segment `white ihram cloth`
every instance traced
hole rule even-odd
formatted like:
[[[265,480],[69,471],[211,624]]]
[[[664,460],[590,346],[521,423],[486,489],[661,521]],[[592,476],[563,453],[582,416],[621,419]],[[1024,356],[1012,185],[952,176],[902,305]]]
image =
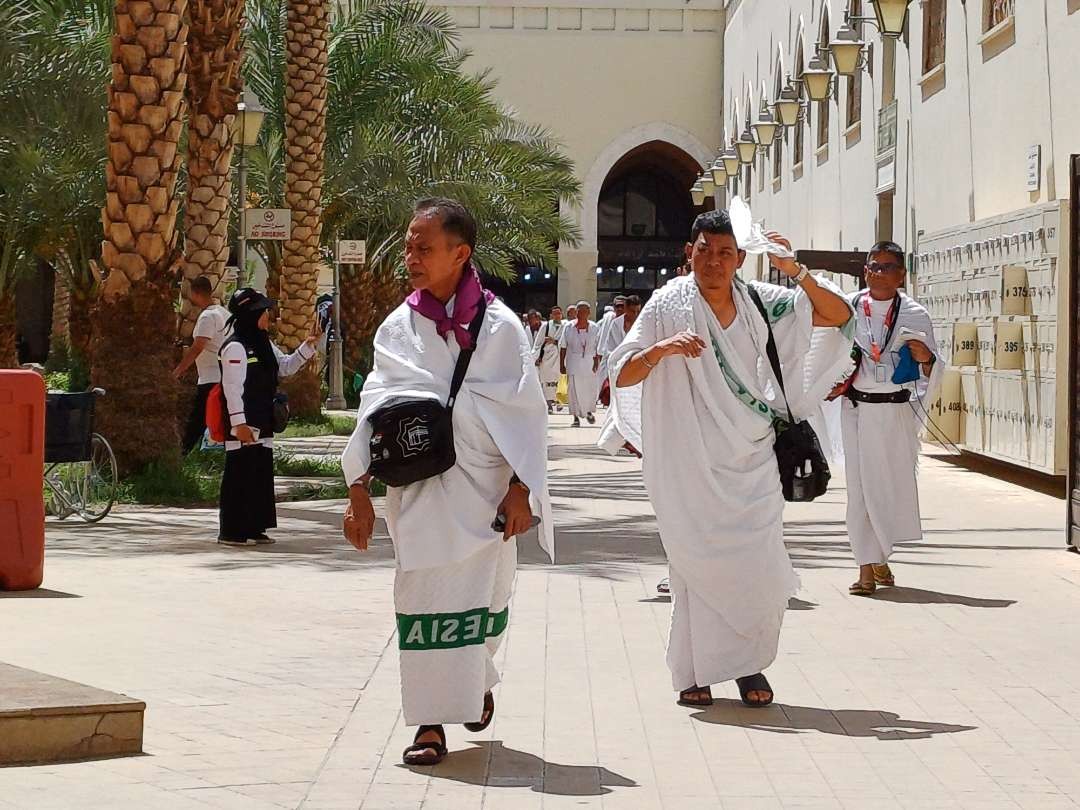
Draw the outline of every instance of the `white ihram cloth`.
[[[598,380],[601,390],[603,383],[608,377],[610,355],[626,336],[625,321],[625,315],[612,317],[602,331],[598,343],[598,352],[601,357],[600,365],[598,371]]]
[[[895,544],[921,540],[922,533],[916,474],[920,443],[919,434],[929,416],[929,404],[941,378],[944,366],[940,359],[930,316],[925,308],[903,293],[892,340],[881,356],[886,382],[878,383],[870,351],[871,339],[862,305],[863,291],[848,296],[856,312],[855,342],[862,350],[862,359],[852,386],[866,393],[880,393],[908,389],[913,393],[908,403],[859,403],[857,407],[848,399],[843,399],[841,422],[848,496],[846,522],[853,554],[858,565],[887,563]],[[898,385],[891,381],[903,342],[900,335],[901,328],[925,333],[923,341],[937,359],[928,378],[920,372],[919,381]],[[879,345],[885,336],[884,321],[894,301],[875,301],[871,299],[871,331]]]
[[[560,349],[559,342],[565,322],[556,323],[550,320],[543,324],[533,344],[534,362],[539,362],[538,369],[542,389],[546,400],[552,403],[556,398],[558,384],[561,376],[560,363]],[[555,343],[545,345],[545,340],[550,337]]]
[[[398,617],[404,711],[409,724],[473,722],[480,719],[483,693],[498,679],[490,659],[504,628],[505,610],[513,578],[512,544],[490,528],[514,471],[529,488],[531,509],[542,518],[538,541],[551,558],[554,554],[554,535],[547,487],[546,408],[525,331],[515,314],[496,300],[487,306],[476,347],[453,411],[456,464],[441,475],[400,488],[388,487],[385,517],[396,555],[395,606]],[[425,397],[446,402],[459,348],[452,332],[444,339],[437,334],[434,323],[403,304],[388,316],[376,333],[374,367],[362,390],[355,431],[341,456],[346,483],[354,483],[369,468],[370,415],[379,408],[402,399]]]
[[[612,407],[600,443],[611,451],[625,438],[644,452],[643,474],[669,560],[674,601],[668,658],[675,690],[703,686],[759,672],[773,661],[786,602],[797,589],[797,580],[783,542],[783,499],[773,445],[772,412],[785,413],[765,357],[767,329],[740,281],[733,283],[738,323],[722,329],[690,276],[675,279],[654,294],[611,359]],[[794,414],[803,419],[820,410],[818,404],[849,362],[850,330],[814,330],[812,305],[803,291],[754,282],[770,316]],[[710,346],[700,358],[671,357],[663,359],[640,386],[616,389],[617,376],[630,357],[662,340],[687,329],[705,337]],[[757,357],[748,356],[747,341],[755,347]]]
[[[595,322],[589,321],[585,330],[580,330],[575,322],[570,322],[564,327],[559,347],[566,349],[565,362],[568,380],[568,396],[569,410],[574,417],[580,419],[594,412],[599,392],[599,382],[593,367],[594,360],[597,353],[600,328]]]

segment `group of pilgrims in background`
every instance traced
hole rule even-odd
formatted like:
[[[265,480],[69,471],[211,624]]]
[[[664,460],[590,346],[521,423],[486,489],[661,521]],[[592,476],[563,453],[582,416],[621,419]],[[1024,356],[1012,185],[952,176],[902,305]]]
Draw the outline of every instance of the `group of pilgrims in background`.
[[[532,309],[523,317],[549,414],[558,411],[566,404],[573,419],[572,425],[579,428],[581,419],[595,425],[595,410],[597,403],[607,406],[610,400],[610,387],[608,377],[608,357],[622,342],[641,311],[642,303],[638,295],[616,295],[599,321],[591,321],[592,307],[586,300],[570,306],[564,321],[562,307],[556,306],[551,309],[549,320],[544,321],[539,311]]]
[[[866,289],[847,294],[798,263],[787,239],[753,224],[745,206],[703,214],[695,220],[685,254],[689,271],[655,292],[644,307],[631,296],[597,324],[584,301],[543,321],[535,312],[528,324],[484,289],[472,261],[478,226],[467,208],[451,199],[418,202],[406,239],[406,266],[414,292],[381,325],[375,337],[375,363],[362,391],[356,430],[341,459],[350,495],[343,534],[360,551],[366,550],[376,521],[370,491],[373,438],[369,416],[406,398],[423,397],[447,404],[456,362],[466,349],[471,359],[452,411],[455,462],[447,471],[388,491],[384,514],[396,557],[395,594],[404,718],[419,729],[402,756],[406,766],[435,765],[448,755],[446,724],[462,724],[470,733],[485,730],[495,716],[496,652],[505,635],[516,567],[517,539],[537,527],[536,542],[557,563],[547,478],[547,431],[564,373],[572,423],[593,422],[603,388],[610,403],[596,443],[612,454],[628,451],[643,459],[643,476],[669,566],[672,615],[667,657],[677,704],[698,707],[713,703],[710,685],[734,680],[746,706],[767,706],[775,697],[764,671],[775,659],[785,610],[800,585],[783,541],[784,496],[774,443],[779,432],[798,421],[807,421],[847,469],[847,529],[860,575],[849,592],[862,597],[896,581],[888,563],[894,544],[922,539],[915,473],[919,437],[941,369],[928,311],[901,291],[907,274],[903,249],[890,242],[876,244],[866,257]],[[737,274],[749,251],[763,253],[789,283],[744,282]],[[826,402],[841,435],[831,442]]]

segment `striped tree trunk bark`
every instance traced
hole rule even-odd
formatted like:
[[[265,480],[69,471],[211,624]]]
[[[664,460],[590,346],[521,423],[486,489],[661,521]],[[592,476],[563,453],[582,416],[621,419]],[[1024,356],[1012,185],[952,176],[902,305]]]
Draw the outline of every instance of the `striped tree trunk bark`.
[[[174,362],[175,287],[181,260],[176,250],[178,201],[175,192],[180,160],[178,145],[184,121],[188,27],[184,24],[188,0],[116,0],[108,105],[108,159],[106,165],[106,204],[103,211],[102,276],[92,321],[92,383],[108,391],[97,412],[97,427],[111,442],[125,473],[155,461],[176,463],[180,439],[175,421],[177,389],[170,374]]]
[[[229,228],[231,208],[231,167],[235,116],[242,85],[240,68],[242,56],[241,37],[244,6],[243,0],[190,0],[189,67],[186,95],[188,107],[187,194],[184,225],[185,233],[180,338],[186,342],[190,340],[198,312],[187,299],[187,284],[199,276],[207,277],[215,287],[215,297],[222,298],[221,283],[229,253]]]
[[[280,306],[277,331],[284,349],[294,350],[314,329],[318,275],[323,264],[320,252],[322,229],[322,196],[326,124],[329,0],[287,0],[286,55],[285,139],[286,205],[293,213],[291,238],[284,243]],[[316,415],[320,408],[320,388],[316,362],[311,362],[286,385],[293,412],[302,415]]]

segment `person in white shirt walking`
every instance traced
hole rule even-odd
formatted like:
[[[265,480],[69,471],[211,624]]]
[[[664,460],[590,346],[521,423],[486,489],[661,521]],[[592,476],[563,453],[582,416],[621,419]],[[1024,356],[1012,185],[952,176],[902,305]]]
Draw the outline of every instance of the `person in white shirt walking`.
[[[545,322],[534,338],[533,352],[549,414],[556,408],[557,391],[561,373],[559,343],[564,325],[561,308],[556,306],[551,309],[549,321]]]
[[[600,360],[598,352],[599,326],[588,318],[592,309],[586,301],[580,301],[576,307],[576,320],[566,325],[560,343],[560,353],[561,371],[568,376],[568,399],[574,427],[579,427],[582,416],[591,424],[595,423],[594,412],[599,391],[597,376]]]
[[[190,281],[188,297],[191,303],[202,310],[195,324],[192,343],[173,372],[173,377],[179,380],[194,363],[198,374],[196,394],[183,436],[182,451],[185,456],[199,445],[205,430],[205,414],[208,395],[213,386],[221,380],[218,352],[231,331],[226,325],[230,312],[212,300],[212,284],[208,278],[200,276]]]

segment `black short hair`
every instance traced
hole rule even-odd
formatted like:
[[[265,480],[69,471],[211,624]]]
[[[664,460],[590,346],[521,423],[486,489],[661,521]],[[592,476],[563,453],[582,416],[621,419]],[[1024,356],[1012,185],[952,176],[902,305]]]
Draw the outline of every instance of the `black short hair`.
[[[690,238],[691,245],[696,242],[701,233],[720,234],[730,235],[737,242],[733,229],[728,211],[724,209],[720,209],[706,212],[698,216],[694,221]]]
[[[876,254],[881,253],[885,253],[896,259],[900,265],[906,269],[906,258],[904,249],[901,246],[894,242],[886,240],[878,242],[872,246],[867,255],[867,263]]]
[[[474,251],[476,247],[478,226],[475,219],[469,210],[461,203],[453,199],[442,197],[432,197],[418,200],[414,206],[414,216],[432,213],[438,215],[443,230],[457,237]]]
[[[205,276],[197,276],[189,282],[189,288],[191,291],[200,293],[208,296],[212,294],[213,289],[213,285],[210,279]]]
[[[642,304],[641,298],[637,295],[631,295],[625,298],[625,304],[628,306],[635,306],[640,307]]]

